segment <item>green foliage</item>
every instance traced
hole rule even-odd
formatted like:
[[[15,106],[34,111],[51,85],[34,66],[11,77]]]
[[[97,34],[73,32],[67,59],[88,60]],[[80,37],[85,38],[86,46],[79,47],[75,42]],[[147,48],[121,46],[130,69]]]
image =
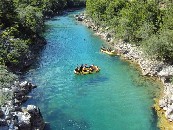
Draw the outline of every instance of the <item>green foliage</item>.
[[[166,30],[164,31],[163,31],[159,34],[151,36],[147,41],[146,39],[144,46],[144,50],[151,56],[153,57],[151,58],[156,58],[160,60],[169,61],[173,60],[173,36],[172,38],[173,34],[173,30]]]
[[[95,0],[94,2],[91,0],[87,0],[86,5],[88,14],[92,17],[93,17],[96,22],[103,21],[106,19],[106,9],[110,1],[111,0]]]
[[[80,6],[80,3],[84,3],[86,1],[84,0],[0,0],[0,31],[1,29],[0,36],[0,64],[2,64],[16,66],[23,63],[27,58],[30,52],[29,49],[34,43],[35,45],[37,41],[41,41],[41,37],[44,27],[44,17],[47,15],[52,15],[56,14],[61,10],[68,6],[72,7],[75,6]]]
[[[7,101],[12,99],[13,95],[12,91],[8,91],[1,89],[0,92],[0,107],[2,105]]]
[[[0,105],[1,105],[7,100],[11,99],[12,97],[13,96],[11,91],[7,91],[6,88],[9,88],[14,82],[14,81],[18,79],[18,77],[12,73],[6,70],[8,69],[4,66],[0,65]]]
[[[67,5],[66,6],[71,8],[72,7],[84,7],[85,5],[86,0],[67,0]]]
[[[66,5],[67,4],[67,0],[44,0],[44,3],[42,7],[43,11],[43,14],[47,16],[50,16],[58,12],[63,9]]]
[[[0,0],[0,18],[1,28],[4,27],[2,28],[7,27],[8,27],[14,24],[14,22],[16,18],[15,6],[13,0]]]
[[[11,51],[10,49],[8,55],[7,53],[7,58],[8,62],[9,62],[15,65],[19,64],[22,59],[23,61],[23,55],[27,55],[28,53],[28,47],[24,40],[17,39],[13,39],[9,42],[11,42]]]
[[[101,24],[103,26],[109,26],[115,33],[117,38],[120,38],[126,41],[137,44],[142,46],[147,53],[151,56],[161,60],[169,61],[173,60],[173,39],[172,41],[173,33],[172,34],[173,26],[173,2],[169,0],[155,1],[157,0],[94,0],[96,1],[91,0],[87,0],[86,6],[87,12],[93,19],[97,24]]]
[[[157,10],[157,7],[155,3],[154,2],[150,2],[146,3],[146,2],[133,1],[131,2],[126,4],[126,7],[121,10],[121,16],[119,20],[119,24],[118,28],[116,28],[118,33],[122,38],[126,39],[131,42],[138,42],[142,40],[148,38],[146,37],[148,34],[148,36],[152,33],[156,33],[158,30],[160,22],[158,18],[156,17],[159,17]],[[143,34],[143,32],[145,35],[145,38]]]
[[[173,30],[173,5],[171,4],[169,5],[168,6],[165,11],[164,9],[163,12],[164,12],[163,19],[163,24],[162,28]]]
[[[106,9],[106,16],[107,18],[105,19],[110,20],[115,17],[119,17],[120,14],[119,14],[121,10],[125,7],[127,1],[125,0],[113,0],[115,1],[110,1],[108,7]]]
[[[19,31],[14,27],[9,27],[11,28],[8,28],[1,33],[0,38],[1,36],[0,40],[1,44],[0,45],[0,62],[3,64],[10,63],[16,65],[19,63],[21,63],[21,60],[23,60],[23,58],[27,55],[29,50],[28,51],[28,47],[29,41],[28,40],[24,40],[17,38],[15,38],[19,35]]]
[[[16,75],[8,71],[7,72],[7,67],[6,67],[2,65],[0,65],[0,89],[3,88],[8,88],[15,82],[13,81],[18,79],[18,77]]]
[[[0,105],[2,105],[7,100],[11,99],[13,95],[13,93],[7,89],[5,88],[9,88],[17,78],[17,76],[9,72],[8,72],[6,67],[4,67],[5,65],[15,67],[24,63],[27,58],[28,58],[30,54],[30,49],[28,48],[32,48],[32,45],[37,43],[36,42],[42,37],[40,35],[42,34],[44,25],[44,16],[47,15],[51,15],[55,14],[66,7],[67,6],[73,7],[74,6],[80,6],[80,3],[84,3],[85,0],[0,0]]]
[[[170,80],[171,82],[173,85],[173,78],[172,76]]]
[[[17,10],[18,14],[18,18],[21,25],[25,28],[27,28],[31,30],[32,32],[37,33],[42,32],[43,28],[43,17],[42,13],[39,8],[37,8],[29,5],[24,8],[18,8]]]
[[[172,63],[173,57],[173,23],[172,25],[173,19],[173,14],[172,16],[173,10],[173,4],[169,2],[164,6],[167,6],[163,9],[159,10],[160,16],[159,15],[160,21],[159,26],[160,24],[160,26],[158,30],[158,33],[151,35],[150,36],[145,42],[144,40],[144,49],[149,55],[158,59],[163,60],[167,62]]]

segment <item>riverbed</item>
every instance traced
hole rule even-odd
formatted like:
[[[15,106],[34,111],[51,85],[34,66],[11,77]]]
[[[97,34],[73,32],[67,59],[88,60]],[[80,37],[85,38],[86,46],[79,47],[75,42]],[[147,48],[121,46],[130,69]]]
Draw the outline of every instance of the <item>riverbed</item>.
[[[127,62],[123,61],[117,56],[111,57],[100,52],[100,46],[107,44],[98,37],[90,30],[88,28],[77,22],[73,16],[79,12],[71,12],[62,16],[58,16],[46,21],[46,30],[44,35],[47,41],[47,45],[42,50],[36,60],[36,63],[32,66],[29,69],[24,75],[25,79],[30,80],[39,86],[30,94],[33,97],[24,104],[34,104],[38,106],[43,114],[44,119],[50,125],[45,129],[50,130],[140,130],[157,130],[157,117],[152,108],[154,102],[153,100],[159,91],[159,85],[154,81],[142,76],[140,72],[132,65]],[[102,69],[99,73],[87,75],[75,75],[73,71],[76,65],[86,64],[90,65],[93,64],[98,66]]]

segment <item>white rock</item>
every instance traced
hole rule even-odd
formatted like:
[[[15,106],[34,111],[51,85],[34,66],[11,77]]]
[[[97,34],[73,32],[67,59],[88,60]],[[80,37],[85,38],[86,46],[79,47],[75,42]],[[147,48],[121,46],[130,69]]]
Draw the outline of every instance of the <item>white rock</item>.
[[[157,74],[162,77],[165,76],[165,77],[169,76],[173,76],[173,67],[171,66],[169,66],[164,68]]]
[[[28,111],[36,109],[37,107],[33,105],[27,105],[27,109]]]
[[[28,82],[26,81],[24,81],[19,84],[22,88],[23,87],[26,86]]]
[[[31,116],[28,112],[22,113],[24,112],[19,112],[17,113],[16,114],[17,118],[18,116],[18,120],[19,122],[23,122],[27,124],[30,124],[30,120]]]

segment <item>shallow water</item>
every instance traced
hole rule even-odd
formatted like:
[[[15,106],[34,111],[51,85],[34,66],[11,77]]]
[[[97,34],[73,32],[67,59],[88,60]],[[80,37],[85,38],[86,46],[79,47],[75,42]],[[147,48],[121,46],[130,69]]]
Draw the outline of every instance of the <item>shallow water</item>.
[[[40,107],[41,111],[46,122],[50,124],[46,129],[50,130],[156,130],[158,129],[156,125],[157,119],[151,108],[153,104],[153,98],[158,88],[158,84],[154,83],[146,78],[141,76],[139,72],[131,65],[119,59],[119,57],[113,57],[100,53],[99,50],[102,44],[106,44],[98,37],[93,35],[93,32],[88,29],[84,26],[76,22],[73,16],[75,12],[63,16],[59,16],[46,22],[47,29],[45,33],[45,37],[48,43],[43,49],[38,58],[36,63],[24,75],[25,78],[34,82],[39,86],[30,93],[33,97],[24,104],[34,104]],[[77,64],[81,64],[84,63],[97,65],[102,69],[99,73],[88,75],[78,76],[80,75],[74,75],[73,71]]]

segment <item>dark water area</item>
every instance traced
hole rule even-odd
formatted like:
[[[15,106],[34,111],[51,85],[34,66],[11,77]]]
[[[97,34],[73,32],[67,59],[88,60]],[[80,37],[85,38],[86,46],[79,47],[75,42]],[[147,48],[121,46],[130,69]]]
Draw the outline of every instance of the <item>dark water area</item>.
[[[152,111],[152,106],[154,103],[153,99],[159,89],[159,85],[155,82],[145,77],[141,76],[140,72],[136,70],[134,66],[124,61],[120,60],[118,56],[111,57],[100,52],[100,48],[104,42],[99,37],[92,35],[94,33],[80,23],[76,22],[73,16],[76,12],[70,12],[68,15],[58,16],[45,22],[47,29],[44,35],[47,41],[47,45],[43,49],[38,58],[36,63],[23,75],[25,79],[30,80],[39,86],[31,92],[32,98],[28,100],[25,104],[34,104],[38,106],[43,114],[44,120],[50,124],[46,126],[46,130],[158,130],[157,125],[157,115]],[[74,68],[82,63],[88,65],[93,64],[97,65],[102,69],[99,73],[88,75],[75,75],[73,72]]]

